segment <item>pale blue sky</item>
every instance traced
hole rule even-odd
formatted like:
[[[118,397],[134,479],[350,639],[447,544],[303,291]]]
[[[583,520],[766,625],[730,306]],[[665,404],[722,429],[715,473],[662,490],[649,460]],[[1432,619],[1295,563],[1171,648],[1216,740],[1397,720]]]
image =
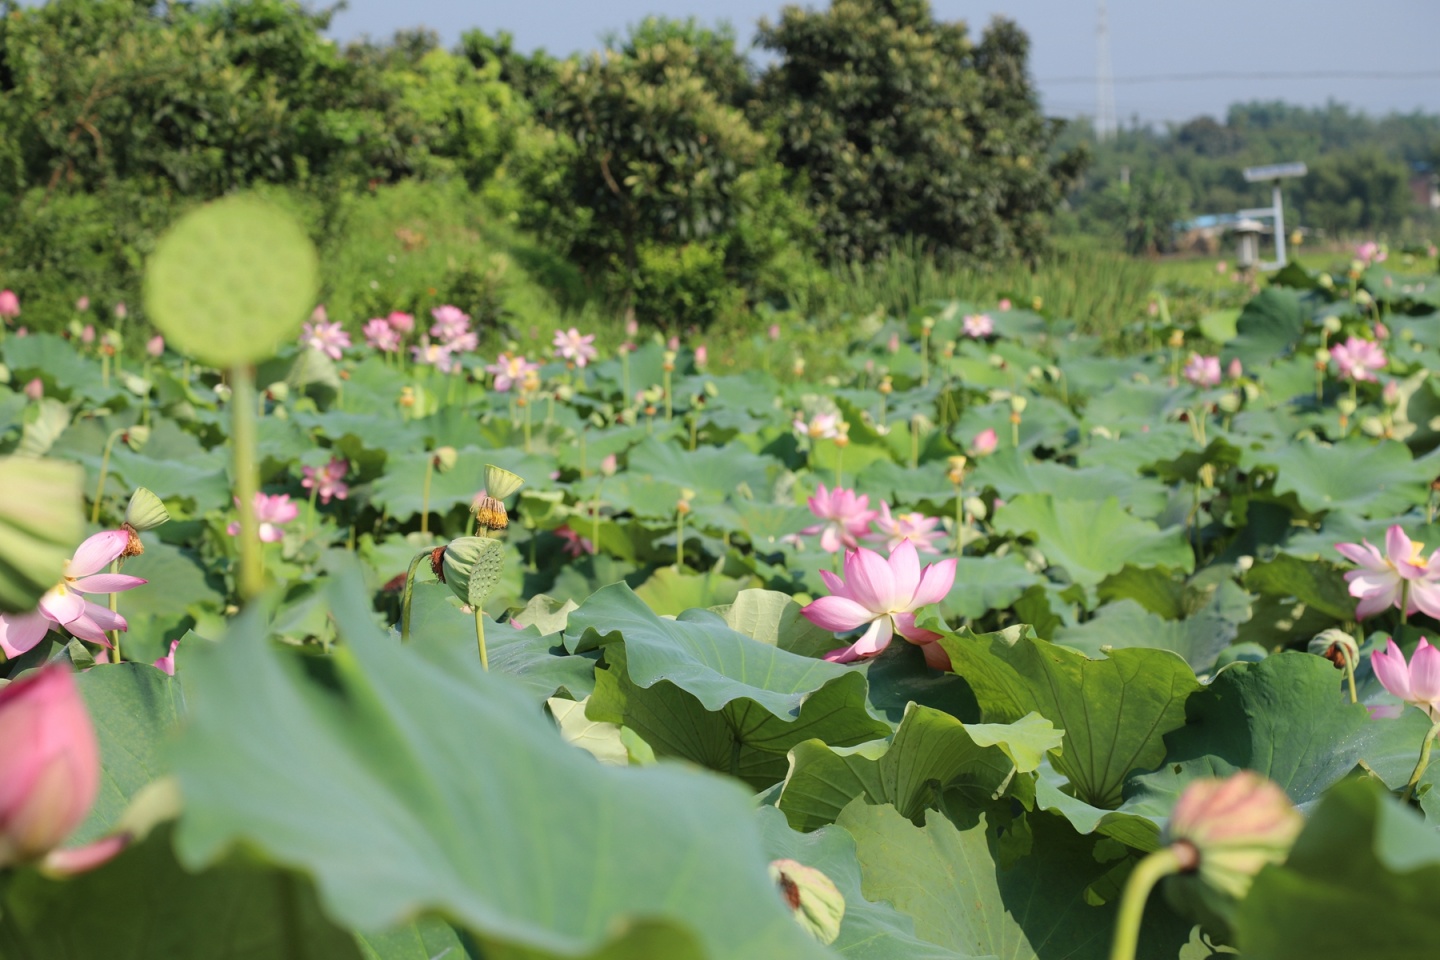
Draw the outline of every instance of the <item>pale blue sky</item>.
[[[1115,87],[1117,114],[1125,121],[1134,114],[1147,121],[1183,119],[1202,113],[1222,115],[1227,104],[1239,99],[1280,99],[1316,106],[1331,98],[1373,112],[1421,110],[1440,113],[1440,0],[1285,0],[1208,0],[1202,3],[1179,0],[1109,0],[1111,65],[1116,78],[1205,73],[1323,73],[1319,78],[1118,82]],[[386,39],[395,29],[427,25],[452,45],[465,29],[509,30],[523,50],[541,46],[556,54],[597,47],[599,35],[653,13],[712,21],[728,19],[747,43],[760,16],[777,17],[781,0],[524,0],[501,3],[470,0],[349,0],[349,8],[337,15],[332,32],[341,40],[366,35]],[[1057,115],[1094,114],[1095,83],[1055,83],[1054,78],[1093,77],[1096,71],[1096,4],[1087,0],[931,0],[939,17],[966,20],[975,34],[996,12],[1014,18],[1032,37],[1032,73],[1040,81],[1047,111]],[[1364,79],[1334,73],[1429,73],[1406,78]]]

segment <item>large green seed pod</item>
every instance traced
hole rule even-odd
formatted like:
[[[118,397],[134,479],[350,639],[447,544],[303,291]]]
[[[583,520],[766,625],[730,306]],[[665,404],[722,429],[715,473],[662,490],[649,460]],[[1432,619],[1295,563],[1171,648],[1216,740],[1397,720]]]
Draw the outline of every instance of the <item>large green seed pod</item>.
[[[460,600],[477,610],[481,609],[498,582],[503,571],[504,559],[504,546],[501,541],[484,537],[465,537],[454,540],[445,548],[442,563],[444,581]]]
[[[127,506],[124,520],[125,524],[137,532],[142,532],[155,528],[171,520],[168,510],[162,500],[147,488],[137,486]]]

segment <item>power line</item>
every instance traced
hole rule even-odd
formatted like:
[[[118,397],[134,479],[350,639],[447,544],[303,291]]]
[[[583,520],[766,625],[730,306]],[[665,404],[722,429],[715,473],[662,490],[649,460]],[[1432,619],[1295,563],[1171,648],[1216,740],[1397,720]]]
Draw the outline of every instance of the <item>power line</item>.
[[[1440,79],[1440,71],[1296,71],[1244,72],[1222,71],[1127,76],[1123,77],[1090,75],[1043,78],[1037,81],[1042,84],[1095,84],[1103,80],[1115,84],[1134,84],[1164,82],[1195,82],[1229,80],[1397,80]]]

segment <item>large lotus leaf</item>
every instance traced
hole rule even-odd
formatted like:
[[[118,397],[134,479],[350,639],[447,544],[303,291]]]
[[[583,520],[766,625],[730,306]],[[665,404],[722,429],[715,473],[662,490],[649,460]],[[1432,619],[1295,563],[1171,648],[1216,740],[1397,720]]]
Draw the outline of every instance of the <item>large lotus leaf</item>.
[[[1149,432],[1163,424],[1178,410],[1184,408],[1186,397],[1164,383],[1112,382],[1102,391],[1095,392],[1085,403],[1082,422],[1088,432],[1101,427],[1109,436],[1132,435],[1149,436]]]
[[[1077,426],[1077,420],[1068,408],[1051,399],[1031,397],[1019,427],[1019,448],[1029,451],[1041,446],[1058,450],[1068,446],[1067,437]],[[995,429],[1002,448],[1015,445],[1012,441],[1011,407],[1008,402],[1001,401],[967,408],[957,424],[957,436],[970,438],[987,429]]]
[[[1356,600],[1349,595],[1348,585],[1340,571],[1329,563],[1307,560],[1282,552],[1269,560],[1256,563],[1244,576],[1245,587],[1257,593],[1280,598],[1294,598],[1310,607],[1338,620],[1354,620]]]
[[[21,457],[0,457],[0,576],[0,612],[26,612],[34,610],[43,594],[62,580],[66,564],[83,535],[82,492],[83,472],[72,464]]]
[[[991,556],[979,557],[962,556],[957,558],[956,575],[952,589],[940,605],[943,613],[973,620],[993,610],[1003,610],[1014,604],[1027,589],[1042,582],[1044,578],[1028,569],[1021,555],[1012,552],[1000,557]]]
[[[712,607],[713,611],[721,615],[731,628],[756,640],[801,656],[818,657],[838,646],[834,634],[817,626],[801,615],[802,606],[787,594],[772,590],[748,589],[740,592],[731,604]]]
[[[782,539],[816,523],[815,515],[806,507],[780,503],[768,503],[734,498],[724,503],[702,503],[696,506],[691,516],[694,523],[714,531],[721,531],[743,535],[759,550],[766,552],[773,551]]]
[[[703,447],[689,452],[676,444],[666,444],[649,437],[628,454],[628,472],[637,478],[657,481],[670,487],[673,491],[668,498],[672,509],[682,490],[691,490],[699,501],[720,502],[732,495],[754,498],[768,494],[772,475],[780,465],[772,458],[752,453],[741,445],[733,443],[723,447]]]
[[[925,501],[939,506],[954,501],[955,487],[948,479],[945,470],[939,464],[931,464],[922,469],[912,469],[907,465],[903,466],[887,459],[867,467],[855,481],[854,487],[861,492],[871,494],[873,507],[882,500],[894,505],[915,505]]]
[[[22,337],[11,337],[6,339],[0,351],[15,383],[23,383],[38,377],[45,385],[47,395],[59,390],[64,394],[74,394],[99,399],[114,391],[101,390],[101,364],[81,354],[67,341],[52,334],[41,332]]]
[[[970,688],[963,679],[952,673],[939,671],[926,665],[921,647],[897,639],[878,656],[861,664],[858,669],[864,672],[869,683],[868,696],[872,711],[882,715],[893,725],[898,725],[912,702],[937,709],[968,723],[980,723],[981,711]]]
[[[1241,768],[1255,770],[1279,784],[1298,805],[1312,802],[1362,762],[1389,784],[1402,785],[1411,773],[1427,723],[1418,710],[1408,710],[1398,718],[1372,718],[1364,704],[1351,704],[1343,694],[1343,673],[1325,658],[1289,650],[1257,662],[1237,662],[1222,670],[1212,683],[1187,701],[1183,726],[1168,733],[1163,767],[1133,780],[1130,807],[1159,819],[1167,816],[1184,785],[1199,776],[1224,776]]]
[[[1112,809],[1120,805],[1124,780],[1133,771],[1155,769],[1165,756],[1164,736],[1185,723],[1185,700],[1200,688],[1191,669],[1171,651],[1140,648],[1114,649],[1107,658],[1097,660],[1034,637],[1027,629],[1013,628],[1006,632],[977,636],[969,632],[943,634],[939,642],[949,654],[956,673],[965,678],[982,707],[986,722],[1009,723],[1036,711],[1064,732],[1064,751],[1051,762],[1069,780],[1077,797],[1093,805]]]
[[[353,937],[322,914],[312,885],[302,878],[254,864],[228,863],[191,873],[177,865],[169,829],[161,829],[98,869],[66,881],[48,880],[32,870],[19,873],[0,892],[0,957],[20,958],[103,958],[109,960],[271,960],[282,957],[309,960],[359,960],[363,956]]]
[[[1073,829],[1082,834],[1097,834],[1112,838],[1141,852],[1148,852],[1159,848],[1164,818],[1138,809],[1138,804],[1128,802],[1113,810],[1095,806],[1073,795],[1065,778],[1048,761],[1038,771],[1034,786],[1035,807],[1065,818]]]
[[[757,811],[768,855],[775,859],[788,859],[820,871],[832,881],[845,899],[845,910],[838,938],[830,947],[837,954],[855,960],[959,960],[967,956],[915,937],[913,919],[884,902],[871,902],[864,898],[855,842],[842,828],[831,826],[806,834],[792,830],[781,815],[771,807],[762,807]]]
[[[544,484],[554,468],[554,459],[537,454],[526,454],[514,449],[476,449],[472,447],[460,450],[454,467],[443,472],[436,470],[432,471],[429,504],[431,513],[445,513],[456,506],[470,504],[476,493],[484,487],[484,469],[486,464],[493,464],[518,474],[528,482],[538,486]],[[372,485],[371,500],[393,519],[403,521],[418,515],[424,507],[424,481],[427,463],[434,454],[414,453],[391,457],[383,476]]]
[[[1129,565],[1164,565],[1191,572],[1195,557],[1180,527],[1162,530],[1153,523],[1128,515],[1114,497],[1100,502],[1054,498],[1048,494],[1024,494],[997,510],[994,522],[997,530],[1008,534],[1033,538],[1052,566],[1063,568],[1073,582],[1092,586]]]
[[[891,807],[870,805],[858,800],[847,807],[837,822],[855,838],[865,897],[885,901],[914,918],[916,935],[970,957],[993,957],[1008,960],[1102,960],[1107,956],[1115,921],[1114,905],[1092,906],[1086,892],[1109,868],[1094,857],[1094,839],[1079,836],[1057,817],[1031,818],[1033,853],[1008,866],[999,849],[1003,841],[992,817],[981,813],[974,824],[962,830],[943,815],[930,810],[919,828]],[[1190,925],[1179,922],[1161,903],[1151,902],[1141,936],[1148,958],[1175,958],[1188,939]]]
[[[942,792],[958,788],[983,802],[991,799],[1008,785],[1016,773],[1032,773],[1048,751],[1060,749],[1062,736],[1051,723],[1034,713],[1013,724],[964,724],[948,714],[912,703],[890,742],[884,745],[867,745],[851,750],[835,749],[816,739],[799,744],[791,752],[791,767],[776,805],[784,812],[791,827],[805,832],[833,822],[854,797],[864,797],[868,803],[893,805],[901,814],[918,821],[925,808],[935,806]]]
[[[1014,447],[1003,449],[982,460],[968,479],[969,485],[977,489],[992,488],[1003,498],[1009,500],[1021,494],[1043,494],[1061,490],[1068,501],[1091,501],[1119,498],[1134,516],[1153,518],[1163,510],[1168,500],[1168,489],[1156,480],[1138,476],[1132,472],[1109,467],[1069,468],[1051,461],[1029,461]]]
[[[1153,465],[1175,461],[1183,455],[1198,453],[1200,447],[1191,430],[1183,424],[1166,423],[1120,432],[1110,431],[1108,436],[1091,434],[1077,453],[1077,462],[1083,467],[1107,466],[1121,471],[1136,472],[1152,472]]]
[[[1413,461],[1409,449],[1397,440],[1374,443],[1363,440],[1349,440],[1329,447],[1312,441],[1271,444],[1245,450],[1241,465],[1247,471],[1267,469],[1276,473],[1275,493],[1294,493],[1301,506],[1311,514],[1335,510],[1350,512],[1366,517],[1392,516],[1425,504],[1438,466],[1431,460]]]
[[[1169,650],[1179,654],[1195,672],[1204,672],[1214,665],[1217,654],[1235,641],[1240,623],[1250,617],[1249,602],[1228,603],[1231,593],[1246,597],[1242,590],[1227,581],[1204,608],[1183,619],[1167,619],[1148,610],[1135,601],[1127,599],[1105,605],[1098,609],[1093,618],[1076,625],[1059,627],[1053,640],[1095,657],[1108,648],[1145,647]]]
[[[186,805],[177,840],[181,861],[192,868],[208,863],[235,844],[314,874],[325,907],[339,921],[363,931],[384,928],[423,910],[439,911],[472,934],[483,955],[498,958],[665,956],[680,958],[820,958],[827,954],[790,919],[767,876],[767,858],[744,790],[678,767],[606,768],[565,743],[553,725],[511,679],[481,670],[476,658],[440,647],[403,647],[384,639],[373,626],[357,573],[350,573],[331,588],[332,609],[346,643],[312,676],[295,656],[265,644],[257,614],[245,613],[222,644],[194,651],[186,668],[193,689],[191,723],[175,754]]]
[[[1260,367],[1292,351],[1304,335],[1306,312],[1300,298],[1293,290],[1277,287],[1271,287],[1264,290],[1246,304],[1236,322],[1237,335],[1224,348],[1221,355],[1222,365],[1234,358],[1240,359],[1246,368]]]
[[[649,608],[658,613],[674,616],[687,610],[721,605],[733,601],[743,589],[757,585],[757,580],[727,577],[719,569],[712,569],[699,574],[666,566],[658,569],[644,582],[635,588],[635,593]]]
[[[760,789],[784,776],[784,755],[795,744],[814,738],[839,746],[861,743],[890,733],[889,726],[868,713],[864,675],[852,668],[800,656],[754,640],[729,628],[720,616],[705,610],[690,610],[674,621],[659,618],[623,583],[600,589],[570,616],[566,645],[575,652],[603,646],[608,669],[596,674],[597,687],[586,714],[593,719],[619,723],[636,731],[661,755],[677,756],[741,776]]]
[[[1440,889],[1440,837],[1417,816],[1371,781],[1359,779],[1335,786],[1313,812],[1284,865],[1268,867],[1259,874],[1237,914],[1237,944],[1245,955],[1273,960],[1404,960],[1432,956],[1440,939],[1440,911],[1436,911],[1436,891]]]
[[[66,844],[76,847],[98,839],[114,829],[136,792],[167,772],[162,752],[177,729],[185,713],[179,681],[147,663],[129,662],[99,666],[76,674],[76,680],[95,728],[101,752],[101,789],[87,819]]]
[[[169,651],[167,636],[173,638],[185,625],[187,617],[222,609],[225,601],[222,587],[212,582],[210,575],[197,556],[190,551],[158,540],[152,532],[141,536],[146,552],[123,563],[123,573],[147,579],[147,585],[117,596],[118,611],[130,621],[130,630],[123,639],[122,651],[127,659],[151,661]]]
[[[1345,511],[1333,511],[1324,517],[1318,530],[1293,528],[1283,547],[1285,553],[1307,559],[1317,559],[1337,564],[1347,563],[1335,548],[1336,543],[1360,543],[1366,539],[1383,552],[1386,530],[1401,519],[1382,517],[1366,520]],[[1440,545],[1440,524],[1420,522],[1419,517],[1405,517],[1401,525],[1412,539],[1427,544]]]
[[[403,420],[398,417],[330,410],[323,413],[296,411],[292,416],[293,421],[337,444],[350,437],[363,449],[392,456],[403,453],[412,453],[423,450],[425,439],[424,431],[412,421]]]
[[[195,514],[232,506],[232,488],[227,474],[228,454],[219,449],[182,459],[158,459],[150,455],[147,449],[137,453],[117,441],[111,455],[106,491],[123,503],[133,489],[144,486],[164,500],[185,499],[193,502]],[[90,487],[99,480],[100,454],[74,457],[86,465]]]
[[[466,945],[462,934],[443,920],[433,917],[423,917],[411,923],[379,933],[356,935],[356,941],[364,960],[483,960],[476,953],[472,953]]]

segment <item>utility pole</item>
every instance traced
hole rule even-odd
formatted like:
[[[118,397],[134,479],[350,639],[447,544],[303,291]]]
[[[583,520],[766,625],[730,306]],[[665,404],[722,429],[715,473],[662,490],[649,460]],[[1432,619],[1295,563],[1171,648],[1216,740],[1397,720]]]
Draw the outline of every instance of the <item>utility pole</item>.
[[[1097,102],[1095,128],[1097,140],[1104,141],[1114,137],[1118,128],[1116,114],[1108,28],[1108,18],[1105,0],[1099,0],[1097,15]]]

